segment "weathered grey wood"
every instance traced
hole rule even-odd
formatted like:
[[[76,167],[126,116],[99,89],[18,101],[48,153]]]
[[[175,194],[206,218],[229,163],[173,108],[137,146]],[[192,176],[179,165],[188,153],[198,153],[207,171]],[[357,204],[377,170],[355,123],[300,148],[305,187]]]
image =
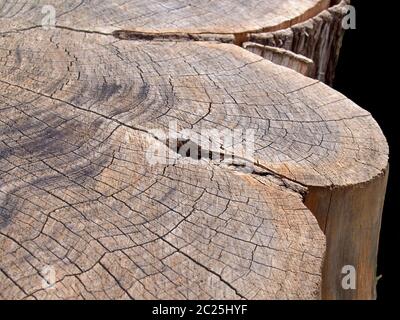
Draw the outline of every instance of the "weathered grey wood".
[[[266,59],[279,65],[287,67],[300,73],[306,76],[311,76],[313,70],[313,66],[314,62],[312,60],[301,55],[299,55],[285,49],[274,47],[266,46],[255,43],[250,42],[246,42],[243,44],[243,48],[251,52],[261,56]]]
[[[216,0],[208,1],[196,0],[192,1],[172,0],[152,0],[148,1],[138,0],[116,0],[112,1],[94,0],[73,0],[69,1],[55,0],[18,1],[12,0],[1,0],[3,24],[8,24],[8,30],[15,28],[19,29],[36,25],[40,25],[43,17],[41,10],[44,5],[51,5],[55,7],[57,14],[57,25],[77,29],[81,29],[90,31],[111,32],[122,29],[141,33],[176,34],[200,34],[204,33],[223,34],[239,34],[244,33],[280,30],[313,17],[329,7],[330,0],[304,0],[300,1],[286,0],[266,0],[262,1],[254,0]]]
[[[2,1],[3,17],[0,21],[0,295],[2,299],[155,299],[268,299],[373,298],[377,244],[388,162],[388,147],[384,136],[371,115],[323,83],[277,65],[230,42],[238,42],[239,35],[187,35],[167,34],[160,31],[150,34],[114,27],[100,34],[96,24],[86,31],[80,24],[111,19],[119,20],[120,7],[105,2],[94,9],[86,2],[58,18],[73,20],[74,27],[59,26],[48,31],[31,24],[41,4],[17,8],[21,3]],[[235,163],[228,165],[207,156],[216,153],[227,158],[232,150],[221,145],[208,146],[203,132],[223,133],[225,129],[254,130],[254,155],[241,154]],[[193,159],[171,151],[171,141],[159,134],[160,129],[172,131],[173,137],[186,128],[185,139],[204,151],[201,159]],[[361,286],[355,292],[342,292],[337,273],[342,263],[354,263]],[[48,266],[55,271],[56,287],[53,291],[42,287]],[[8,16],[14,12],[13,26],[4,19],[4,7]],[[242,171],[242,164],[252,164],[254,171]],[[315,1],[300,1],[301,5],[313,7]],[[277,20],[293,21],[295,14]],[[65,9],[62,1],[52,4]],[[358,229],[371,231],[360,234]]]
[[[341,25],[349,0],[332,1],[328,0],[303,0],[299,1],[279,0],[260,1],[256,0],[221,0],[204,3],[200,0],[187,2],[176,0],[161,1],[125,0],[104,1],[100,0],[84,1],[79,0],[67,1],[56,0],[18,1],[1,0],[0,5],[2,9],[0,24],[7,31],[24,29],[41,26],[44,15],[41,11],[44,5],[50,5],[55,8],[57,16],[56,23],[58,27],[86,31],[120,35],[124,38],[166,38],[174,40],[216,40],[241,45],[247,41],[285,49],[312,59],[314,63],[307,75],[332,85],[344,31]]]
[[[351,0],[339,0],[337,1],[332,1],[333,6],[308,20],[292,26],[286,29],[264,33],[252,33],[247,38],[248,41],[259,43],[264,45],[282,48],[304,56],[313,60],[314,64],[309,74],[313,78],[318,79],[332,86],[344,34],[345,31],[342,26],[343,19],[348,12],[347,7]]]

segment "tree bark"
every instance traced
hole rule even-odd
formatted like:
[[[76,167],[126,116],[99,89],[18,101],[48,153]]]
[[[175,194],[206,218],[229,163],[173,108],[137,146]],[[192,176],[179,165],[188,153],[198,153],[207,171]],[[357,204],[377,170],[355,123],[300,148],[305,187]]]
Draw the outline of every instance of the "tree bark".
[[[312,61],[286,49],[263,47],[273,53],[271,60],[292,66],[297,72],[281,66],[240,47],[253,31],[272,32],[312,18],[328,8],[331,1],[291,1],[265,1],[257,6],[258,1],[210,2],[207,6],[182,5],[182,1],[150,2],[138,1],[53,2],[57,15],[57,25],[46,31],[40,25],[42,1],[24,5],[17,1],[1,1],[0,44],[0,297],[4,299],[367,299],[374,298],[377,244],[388,169],[388,147],[384,136],[371,115],[340,94],[319,81],[300,74]],[[348,292],[341,287],[341,270],[344,265],[353,265],[357,271],[357,289]],[[227,143],[223,139],[232,131],[252,134]],[[246,48],[262,46],[246,43]],[[255,146],[249,154],[246,146]]]
[[[347,7],[351,0],[341,0],[339,1],[332,1],[332,6],[313,17],[308,20],[285,29],[272,32],[262,33],[254,33],[248,36],[248,41],[270,46],[282,48],[304,56],[312,60],[314,64],[309,71],[307,75],[331,85],[333,84],[337,64],[344,34],[345,31],[342,26],[342,22],[348,11]]]

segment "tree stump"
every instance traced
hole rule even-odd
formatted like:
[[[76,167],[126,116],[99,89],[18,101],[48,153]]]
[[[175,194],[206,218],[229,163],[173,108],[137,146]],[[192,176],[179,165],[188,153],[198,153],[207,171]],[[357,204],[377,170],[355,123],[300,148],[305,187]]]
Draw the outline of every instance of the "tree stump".
[[[199,1],[51,1],[57,13],[57,24],[48,30],[41,27],[42,7],[50,1],[0,1],[0,267],[0,298],[8,299],[370,299],[375,297],[375,271],[380,222],[388,170],[388,146],[380,129],[370,114],[325,84],[267,60],[240,47],[252,33],[277,31],[312,18],[328,8],[331,1],[215,1],[204,4]],[[343,266],[354,266],[357,273],[356,290],[342,288]],[[228,132],[245,133],[230,144],[225,139]],[[295,53],[278,49],[278,53],[297,59]]]
[[[306,75],[322,81],[332,86],[344,34],[344,30],[341,23],[348,12],[348,6],[351,0],[334,0],[330,2],[331,6],[322,11],[317,15],[307,20],[284,29],[270,32],[264,32],[252,33],[247,37],[250,42],[268,46],[278,47],[303,56],[312,60],[313,64]],[[250,46],[251,51],[253,52],[254,46]]]

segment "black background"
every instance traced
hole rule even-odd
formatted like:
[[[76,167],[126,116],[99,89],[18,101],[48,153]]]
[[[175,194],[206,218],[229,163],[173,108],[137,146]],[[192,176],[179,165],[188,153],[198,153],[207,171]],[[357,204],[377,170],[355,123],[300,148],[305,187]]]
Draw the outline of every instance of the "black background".
[[[398,62],[400,54],[395,33],[400,28],[395,26],[396,22],[400,23],[400,18],[394,18],[396,11],[393,5],[394,1],[353,0],[352,4],[356,9],[357,28],[346,32],[337,71],[334,87],[366,110],[370,111],[383,130],[388,140],[390,147],[390,171],[389,182],[384,212],[380,245],[378,269],[378,274],[383,276],[378,285],[378,299],[383,300],[394,298],[389,292],[390,288],[394,289],[397,280],[396,269],[400,270],[394,261],[399,250],[397,241],[399,232],[395,218],[399,213],[398,200],[400,196],[399,189],[399,161],[398,149],[399,141],[397,135],[400,125],[398,114],[399,103],[395,97],[396,93],[400,91],[398,87]]]

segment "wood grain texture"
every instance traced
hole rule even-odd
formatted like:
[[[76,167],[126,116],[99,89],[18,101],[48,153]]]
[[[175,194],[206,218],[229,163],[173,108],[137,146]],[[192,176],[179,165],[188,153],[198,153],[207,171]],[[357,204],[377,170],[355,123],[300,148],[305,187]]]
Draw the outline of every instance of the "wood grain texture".
[[[186,41],[182,38],[143,39],[119,29],[120,34],[58,28],[47,30],[37,27],[23,29],[28,16],[40,7],[23,6],[20,10],[4,1],[1,6],[14,14],[17,31],[0,19],[0,295],[4,299],[271,299],[372,298],[376,247],[367,245],[369,252],[354,262],[358,267],[366,263],[358,279],[366,285],[354,294],[344,295],[335,281],[342,260],[335,258],[347,247],[357,255],[360,238],[354,228],[362,215],[363,229],[375,220],[377,225],[369,235],[370,243],[377,242],[385,180],[378,180],[386,173],[389,150],[384,136],[371,115],[325,84],[273,63],[234,44],[215,41]],[[171,131],[171,123],[175,123],[174,136],[186,129],[185,138],[209,154],[230,155],[231,149],[221,145],[209,147],[203,133],[222,134],[225,130],[253,130],[255,151],[251,158],[241,154],[240,163],[226,164],[204,155],[194,159],[170,150],[168,141],[158,131]],[[55,270],[56,287],[53,291],[42,287],[48,265]],[[84,2],[70,11],[90,20],[95,10],[84,9]],[[105,3],[99,7],[106,12],[97,17],[111,17],[121,8]],[[328,210],[324,209],[326,190],[338,190]],[[344,221],[348,222],[344,238],[332,234]],[[243,162],[254,167],[250,173],[240,169]],[[367,198],[373,204],[367,208],[357,201]],[[335,267],[327,272],[324,266],[331,262]]]
[[[279,65],[287,67],[300,73],[306,76],[311,76],[313,69],[314,62],[310,59],[304,56],[296,54],[291,51],[285,49],[274,47],[261,45],[257,43],[249,42],[243,43],[243,48],[251,52],[261,56],[266,59],[270,61]]]
[[[342,27],[343,18],[348,14],[348,6],[351,0],[338,0],[336,4],[324,11],[306,21],[299,23],[288,28],[272,32],[260,33],[253,33],[247,36],[246,40],[264,45],[285,49],[304,56],[312,60],[314,64],[308,74],[309,76],[331,85],[333,84],[336,68],[345,31]]]
[[[193,34],[206,33],[234,34],[257,31],[272,31],[286,28],[296,23],[304,21],[316,15],[329,7],[330,0],[267,0],[263,1],[255,0],[215,0],[207,1],[197,0],[193,1],[173,0],[162,1],[158,0],[145,1],[141,0],[116,0],[112,1],[92,0],[74,0],[70,1],[52,0],[48,1],[43,0],[29,1],[1,0],[3,24],[8,24],[8,30],[24,28],[41,24],[42,17],[41,8],[45,5],[53,5],[58,15],[57,24],[61,26],[92,31],[110,32],[121,29],[145,33],[189,33]]]
[[[163,1],[123,0],[106,1],[96,0],[78,0],[68,1],[54,0],[48,1],[40,0],[30,1],[0,0],[0,30],[13,31],[41,27],[44,14],[40,11],[45,6],[53,6],[55,10],[57,27],[89,32],[118,35],[123,38],[147,39],[204,40],[214,40],[236,44],[241,46],[244,42],[249,41],[273,47],[282,48],[304,56],[314,61],[307,75],[332,85],[336,66],[338,59],[344,31],[341,27],[342,20],[347,12],[346,7],[351,0],[332,1],[328,0],[268,0],[264,1],[252,0],[216,0],[210,1],[198,0],[194,1],[174,0]]]
[[[327,249],[323,271],[322,298],[330,300],[347,300],[356,299],[360,300],[373,299],[377,298],[376,287],[377,281],[376,274],[378,243],[381,226],[381,215],[383,208],[389,171],[387,168],[382,174],[368,183],[342,188],[327,189],[323,188],[310,188],[305,203],[316,216],[322,229],[327,236]],[[341,283],[343,276],[342,270],[344,266],[354,266],[356,271],[356,284],[357,290],[342,290]]]

